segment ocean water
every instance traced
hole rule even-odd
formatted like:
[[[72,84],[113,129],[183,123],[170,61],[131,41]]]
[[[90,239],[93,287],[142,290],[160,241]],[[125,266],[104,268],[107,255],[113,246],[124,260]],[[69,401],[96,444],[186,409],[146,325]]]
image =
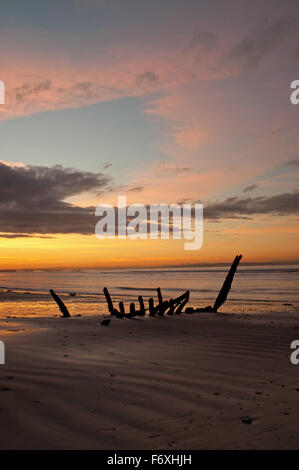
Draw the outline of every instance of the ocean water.
[[[71,314],[91,315],[108,313],[106,301],[103,292],[103,287],[107,286],[115,303],[123,300],[128,312],[129,302],[137,301],[138,295],[142,295],[146,301],[150,297],[157,298],[155,287],[161,287],[165,299],[173,298],[190,289],[190,297],[189,306],[202,307],[213,304],[229,269],[229,266],[216,267],[152,268],[141,269],[42,271],[28,271],[0,272],[0,317],[13,316],[19,317],[26,316],[53,316],[61,314],[49,293],[49,288],[53,288],[61,297],[68,307]],[[290,265],[266,266],[244,266],[240,265],[236,274],[227,302],[221,307],[220,312],[245,313],[287,311],[299,311],[299,266]],[[69,293],[76,293],[73,298]]]

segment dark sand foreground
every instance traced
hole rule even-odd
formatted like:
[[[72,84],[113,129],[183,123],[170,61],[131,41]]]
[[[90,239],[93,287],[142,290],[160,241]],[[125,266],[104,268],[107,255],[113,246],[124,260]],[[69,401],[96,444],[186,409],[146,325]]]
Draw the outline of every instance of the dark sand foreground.
[[[263,315],[196,314],[177,317],[113,320],[108,327],[100,326],[100,317],[14,319],[0,320],[0,339],[6,343],[6,366],[0,365],[0,449],[299,449],[299,368],[290,364],[290,342],[299,338],[297,314]]]

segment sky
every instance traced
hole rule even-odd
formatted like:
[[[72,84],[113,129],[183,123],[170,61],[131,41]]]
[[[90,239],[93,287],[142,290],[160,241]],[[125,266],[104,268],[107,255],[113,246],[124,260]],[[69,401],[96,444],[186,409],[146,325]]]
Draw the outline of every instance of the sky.
[[[159,266],[230,262],[239,251],[247,262],[293,262],[298,260],[299,165],[298,144],[299,107],[290,102],[290,83],[299,78],[299,5],[297,0],[251,0],[151,0],[62,0],[58,1],[12,0],[1,6],[0,29],[0,78],[5,84],[5,102],[0,107],[0,269]],[[99,240],[95,235],[95,207],[104,203],[116,205],[118,195],[125,195],[129,204],[201,202],[204,208],[204,226],[203,245],[200,250],[184,251],[184,240]]]

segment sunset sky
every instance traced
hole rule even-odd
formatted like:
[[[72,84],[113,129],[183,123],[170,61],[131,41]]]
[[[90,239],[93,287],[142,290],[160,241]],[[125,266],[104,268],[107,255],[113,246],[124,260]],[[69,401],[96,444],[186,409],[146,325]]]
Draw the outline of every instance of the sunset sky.
[[[0,78],[6,85],[5,104],[0,105],[0,269],[74,267],[114,267],[214,263],[231,261],[237,252],[243,253],[245,262],[298,261],[299,163],[299,107],[290,103],[290,83],[299,78],[299,4],[297,0],[153,0],[149,1],[137,0],[11,0],[1,5],[0,28]],[[204,208],[204,238],[202,250],[184,251],[184,240],[98,240],[94,233],[96,221],[94,207],[103,203],[117,204],[117,195],[126,195],[128,203],[173,203],[202,201]]]

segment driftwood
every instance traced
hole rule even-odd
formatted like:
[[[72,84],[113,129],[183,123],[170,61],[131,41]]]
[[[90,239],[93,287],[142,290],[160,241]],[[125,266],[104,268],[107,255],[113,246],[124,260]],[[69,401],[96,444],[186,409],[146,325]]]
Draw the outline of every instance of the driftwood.
[[[71,316],[67,308],[64,303],[60,298],[54,291],[55,290],[51,289],[49,291],[53,298],[57,304],[59,308],[63,315],[63,317],[67,318]]]

